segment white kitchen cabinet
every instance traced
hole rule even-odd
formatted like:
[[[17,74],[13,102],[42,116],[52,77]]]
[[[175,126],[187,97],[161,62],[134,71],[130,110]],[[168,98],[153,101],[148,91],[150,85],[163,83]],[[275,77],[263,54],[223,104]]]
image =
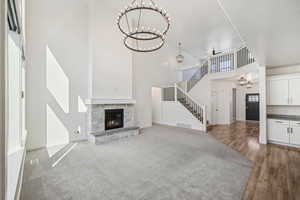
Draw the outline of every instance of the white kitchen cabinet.
[[[269,99],[269,105],[287,105],[289,102],[289,93],[288,89],[289,85],[289,81],[285,79],[281,79],[277,80],[270,80],[268,86],[269,84],[269,95],[270,95],[268,99]]]
[[[270,77],[268,78],[267,87],[267,93],[268,95],[267,100],[267,104],[270,105],[300,105],[300,76],[299,74],[297,75],[286,75]]]
[[[292,105],[300,105],[300,78],[294,78],[289,80],[289,104]]]
[[[285,120],[268,119],[268,139],[275,142],[289,143],[289,139],[290,140],[288,131],[289,129],[289,121]]]
[[[279,144],[295,146],[300,147],[300,121],[279,120],[275,119],[268,119],[268,138],[269,142],[277,143]]]
[[[298,121],[290,121],[290,144],[296,145],[300,145],[300,122]]]

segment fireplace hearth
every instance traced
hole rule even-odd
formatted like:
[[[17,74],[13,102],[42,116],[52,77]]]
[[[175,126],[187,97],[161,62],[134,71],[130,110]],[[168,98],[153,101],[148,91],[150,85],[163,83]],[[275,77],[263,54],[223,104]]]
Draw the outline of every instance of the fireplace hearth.
[[[110,130],[114,129],[123,128],[124,126],[124,109],[106,109],[105,112],[105,130]]]

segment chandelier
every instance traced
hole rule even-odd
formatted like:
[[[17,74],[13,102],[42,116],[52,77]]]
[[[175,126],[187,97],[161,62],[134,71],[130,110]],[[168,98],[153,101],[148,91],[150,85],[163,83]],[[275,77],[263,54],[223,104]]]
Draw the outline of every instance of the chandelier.
[[[178,45],[179,49],[179,53],[176,57],[177,62],[179,63],[183,63],[184,59],[184,56],[182,54],[182,49],[180,41]]]
[[[117,18],[117,23],[118,27],[124,36],[123,42],[125,46],[129,49],[133,51],[140,52],[152,52],[157,50],[163,47],[165,43],[166,39],[166,35],[170,27],[170,18],[166,10],[160,8],[155,4],[153,0],[134,0],[130,5],[125,7],[119,14]],[[155,14],[158,14],[162,20],[164,26],[161,30],[150,25],[146,26],[142,24],[142,20],[146,20],[150,16]]]

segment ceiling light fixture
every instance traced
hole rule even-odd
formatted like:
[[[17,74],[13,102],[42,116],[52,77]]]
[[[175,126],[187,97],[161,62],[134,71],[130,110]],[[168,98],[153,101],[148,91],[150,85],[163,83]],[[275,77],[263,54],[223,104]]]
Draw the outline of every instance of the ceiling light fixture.
[[[248,89],[252,88],[253,84],[251,81],[248,81],[246,87]]]
[[[248,82],[248,80],[243,76],[241,76],[238,81],[241,86],[243,86],[247,84]]]
[[[166,35],[170,27],[170,18],[166,10],[160,8],[155,4],[153,0],[147,1],[149,0],[134,0],[130,5],[125,7],[119,14],[117,18],[117,23],[118,27],[124,36],[124,45],[129,49],[133,51],[140,52],[152,52],[157,50],[163,47],[165,43],[166,39]],[[159,30],[155,27],[147,26],[142,25],[142,19],[148,19],[148,15],[155,14],[155,13],[162,17],[164,23],[165,28],[163,30]],[[138,17],[136,18],[131,18],[128,16],[137,16],[133,14],[136,13]],[[143,15],[146,15],[147,17],[143,18]],[[129,23],[134,22],[136,23]]]
[[[183,63],[184,59],[184,56],[182,54],[182,49],[181,44],[179,41],[178,46],[179,52],[177,56],[176,57],[177,62],[179,63]]]

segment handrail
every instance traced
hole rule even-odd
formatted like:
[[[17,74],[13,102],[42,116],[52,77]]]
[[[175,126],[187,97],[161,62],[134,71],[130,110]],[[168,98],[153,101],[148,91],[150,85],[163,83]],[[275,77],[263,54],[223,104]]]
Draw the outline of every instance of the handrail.
[[[174,88],[175,92],[175,97],[176,101],[178,101],[191,112],[191,114],[195,116],[203,125],[204,130],[206,133],[207,129],[206,113],[206,109],[205,105],[201,105],[186,92],[184,91],[179,87],[178,87],[176,83],[175,84]]]
[[[192,100],[190,101],[194,101],[192,102],[202,107],[206,105],[202,105],[200,104],[192,97],[186,92],[184,91],[179,87],[178,86],[176,82],[175,84],[175,88],[177,88],[185,95],[189,98]],[[178,97],[174,98],[177,99],[177,98]]]

